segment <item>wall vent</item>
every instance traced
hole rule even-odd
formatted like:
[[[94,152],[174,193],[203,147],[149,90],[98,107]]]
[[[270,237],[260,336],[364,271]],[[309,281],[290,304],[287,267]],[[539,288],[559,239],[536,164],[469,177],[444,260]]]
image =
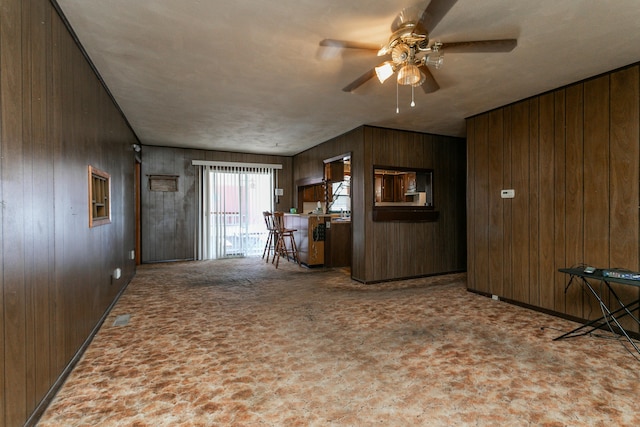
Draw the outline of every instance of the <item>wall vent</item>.
[[[178,175],[148,175],[149,179],[149,191],[170,192],[178,192]]]
[[[117,316],[113,324],[113,326],[126,326],[129,322],[131,315],[129,314],[124,314],[126,315],[121,315]]]

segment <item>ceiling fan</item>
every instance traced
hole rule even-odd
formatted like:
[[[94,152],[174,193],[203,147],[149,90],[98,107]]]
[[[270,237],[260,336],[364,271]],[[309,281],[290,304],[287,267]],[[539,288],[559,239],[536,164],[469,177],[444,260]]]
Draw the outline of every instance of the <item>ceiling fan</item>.
[[[414,8],[405,9],[395,18],[391,26],[392,33],[387,43],[382,46],[367,43],[330,39],[325,39],[320,42],[320,46],[341,48],[362,49],[377,51],[377,56],[384,56],[391,55],[390,59],[369,70],[341,90],[350,93],[375,76],[383,83],[387,79],[397,72],[397,83],[401,85],[409,85],[413,87],[421,86],[425,93],[436,92],[440,87],[427,67],[440,68],[443,63],[443,55],[445,51],[452,53],[509,52],[517,46],[517,39],[479,40],[442,43],[430,39],[430,35],[436,26],[455,4],[458,0],[432,0],[422,13]]]

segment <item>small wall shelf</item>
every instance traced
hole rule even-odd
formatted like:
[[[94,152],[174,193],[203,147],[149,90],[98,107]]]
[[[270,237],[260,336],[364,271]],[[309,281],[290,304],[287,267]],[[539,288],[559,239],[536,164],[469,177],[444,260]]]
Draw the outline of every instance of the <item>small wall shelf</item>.
[[[89,228],[111,223],[110,208],[110,202],[111,198],[110,189],[110,175],[108,173],[88,165],[89,195]]]
[[[432,209],[432,208],[409,206],[377,206],[372,212],[372,217],[373,221],[383,221],[388,222],[392,221],[405,222],[434,222],[438,220],[439,216],[439,212]]]

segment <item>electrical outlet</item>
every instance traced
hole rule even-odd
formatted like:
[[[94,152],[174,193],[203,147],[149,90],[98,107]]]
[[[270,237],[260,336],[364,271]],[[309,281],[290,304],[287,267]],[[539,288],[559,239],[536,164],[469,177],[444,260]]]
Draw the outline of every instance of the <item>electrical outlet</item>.
[[[497,295],[492,295],[492,299],[496,301],[499,301],[499,296]]]
[[[514,198],[515,196],[515,190],[513,189],[504,189],[502,190],[501,191],[501,198]]]

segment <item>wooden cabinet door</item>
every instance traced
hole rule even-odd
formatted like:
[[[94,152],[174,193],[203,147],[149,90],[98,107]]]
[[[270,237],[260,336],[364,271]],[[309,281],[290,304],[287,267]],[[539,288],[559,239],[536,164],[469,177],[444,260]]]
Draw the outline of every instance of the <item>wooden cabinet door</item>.
[[[393,175],[382,175],[382,202],[394,202],[394,196],[395,180]]]
[[[399,202],[403,202],[405,198],[404,194],[405,190],[404,175],[395,175],[394,178],[394,200],[392,201]]]
[[[308,186],[304,188],[303,194],[303,198],[304,202],[311,202],[316,201],[315,198],[315,186]]]
[[[382,175],[375,175],[374,180],[375,198],[375,202],[381,202],[382,200]]]
[[[341,161],[337,161],[325,164],[325,180],[332,181],[336,182],[344,180],[344,164],[343,160],[339,160]]]

